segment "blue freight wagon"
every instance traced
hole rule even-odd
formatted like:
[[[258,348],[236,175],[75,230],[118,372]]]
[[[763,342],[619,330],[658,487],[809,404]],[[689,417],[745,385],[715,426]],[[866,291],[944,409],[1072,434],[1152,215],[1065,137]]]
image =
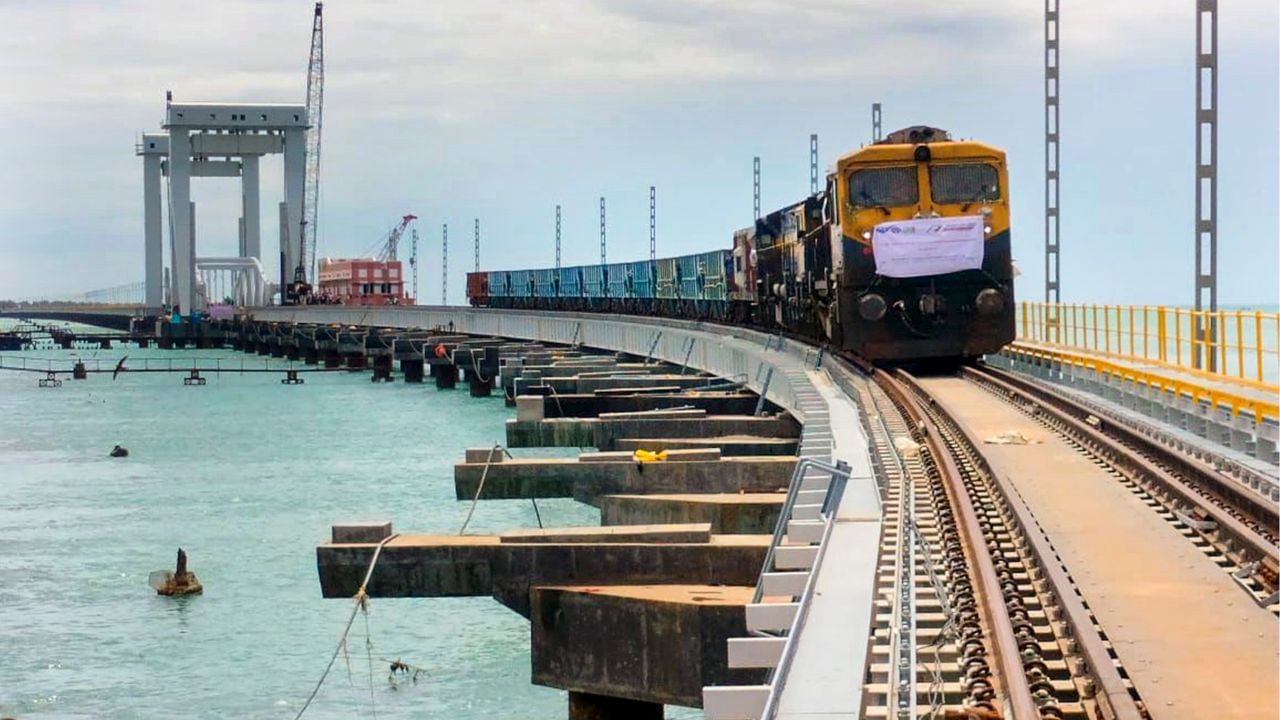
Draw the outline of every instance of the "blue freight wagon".
[[[627,263],[629,293],[630,297],[643,300],[651,300],[654,295],[654,263],[646,260]]]
[[[687,255],[675,258],[676,264],[678,289],[678,296],[683,300],[697,301],[702,299],[700,278],[699,255]]]
[[[583,293],[582,270],[579,266],[560,268],[558,272],[558,296],[561,300],[560,306],[571,309],[579,306]]]
[[[729,306],[733,273],[733,250],[715,250],[698,255],[700,291],[702,305],[698,307],[699,317],[704,317],[723,320],[729,316],[730,312]]]
[[[555,298],[559,295],[556,290],[557,270],[553,268],[549,269],[538,269],[530,271],[533,283],[533,296],[537,298]]]
[[[605,272],[607,296],[615,302],[611,303],[612,307],[618,308],[622,301],[629,299],[630,295],[628,283],[628,263],[614,263],[605,266]]]
[[[532,270],[514,270],[508,272],[508,294],[511,299],[510,306],[519,308],[534,307],[532,300],[534,296]]]
[[[698,258],[699,271],[702,285],[701,299],[709,301],[728,301],[732,275],[732,266],[733,258],[731,250],[717,250],[700,254]]]
[[[607,305],[608,291],[606,266],[600,265],[590,265],[582,267],[585,306],[590,309],[605,309]]]
[[[489,274],[489,296],[492,298],[507,298],[510,294],[508,284],[508,277],[509,273],[506,271],[491,271]]]

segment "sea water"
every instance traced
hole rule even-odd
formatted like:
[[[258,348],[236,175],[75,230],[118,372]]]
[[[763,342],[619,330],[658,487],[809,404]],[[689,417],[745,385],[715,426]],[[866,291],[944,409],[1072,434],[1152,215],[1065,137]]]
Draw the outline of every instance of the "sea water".
[[[457,533],[469,504],[455,500],[452,467],[466,449],[502,443],[508,411],[500,396],[475,400],[463,389],[439,392],[433,384],[371,383],[368,371],[308,373],[302,386],[281,385],[282,373],[209,375],[205,387],[185,387],[180,374],[98,374],[51,389],[36,387],[40,374],[0,371],[0,716],[52,718],[293,718],[323,672],[353,605],[347,599],[321,599],[314,548],[327,540],[331,523],[354,520],[391,520],[397,531]],[[564,718],[565,693],[530,684],[529,623],[488,597],[443,599],[372,599],[367,619],[358,615],[346,647],[306,718]],[[9,353],[9,357],[97,358],[107,367],[127,353],[126,366],[151,358],[219,358],[236,365],[245,355],[225,350],[144,350],[117,347],[113,350],[43,350]],[[158,597],[147,583],[150,571],[171,568],[181,546],[204,587],[204,595],[179,599]],[[494,532],[537,524],[529,501],[483,501],[467,532]],[[597,524],[599,512],[567,500],[544,500],[538,504],[547,526]],[[388,663],[396,658],[426,671],[417,682],[389,683]],[[129,448],[129,458],[107,457],[116,443]]]

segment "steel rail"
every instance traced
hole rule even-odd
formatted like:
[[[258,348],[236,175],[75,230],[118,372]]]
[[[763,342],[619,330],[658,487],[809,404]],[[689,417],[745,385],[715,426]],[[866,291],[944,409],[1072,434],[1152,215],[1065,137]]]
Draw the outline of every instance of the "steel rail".
[[[1052,400],[1009,380],[1006,374],[990,370],[980,371],[965,367],[963,376],[980,384],[984,383],[1014,398],[1031,403],[1061,424],[1069,434],[1082,441],[1120,471],[1141,484],[1148,480],[1185,507],[1203,509],[1216,522],[1218,530],[1238,547],[1237,553],[1241,566],[1255,559],[1271,563],[1272,573],[1280,564],[1280,552],[1274,540],[1237,517],[1233,510],[1261,527],[1274,529],[1280,519],[1277,506],[1221,477],[1211,466],[1172,450],[1151,443],[1141,436],[1117,424],[1102,423],[1103,429],[1096,428]],[[1139,453],[1147,453],[1181,473],[1184,481]],[[1060,402],[1070,404],[1069,399],[1057,398]]]
[[[909,421],[919,429],[956,512],[961,535],[974,575],[974,589],[992,641],[992,654],[1005,705],[1004,716],[1021,720],[1041,717],[1027,679],[1012,621],[1003,597],[1000,581],[974,505],[963,483],[961,473],[952,455],[942,444],[939,430],[920,407],[917,398],[895,377],[883,370],[876,369],[873,378],[907,415]]]
[[[1051,588],[1053,597],[1062,612],[1062,617],[1071,630],[1070,635],[1096,683],[1094,699],[1107,720],[1146,720],[1150,716],[1134,702],[1127,685],[1122,677],[1106,644],[1098,633],[1091,614],[1073,588],[1073,584],[1042,528],[1037,524],[1021,496],[1012,490],[1006,478],[995,472],[982,453],[976,450],[982,446],[979,439],[957,419],[958,415],[947,403],[934,397],[909,375],[905,381],[917,392],[930,398],[931,408],[947,421],[962,441],[975,451],[973,455],[1009,507],[1021,533]]]
[[[1264,494],[1227,476],[1214,465],[1199,458],[1159,443],[1120,421],[1103,422],[1094,429],[1104,436],[1108,436],[1149,456],[1212,493],[1225,496],[1233,504],[1248,512],[1259,524],[1274,529],[1280,522],[1280,505]],[[1048,410],[1056,416],[1064,416],[1086,421],[1091,416],[1098,417],[1098,412],[1077,402],[1072,398],[1051,388],[1042,387],[1031,381],[1009,372],[989,367],[964,369],[965,376],[976,379],[989,379],[1010,392]]]

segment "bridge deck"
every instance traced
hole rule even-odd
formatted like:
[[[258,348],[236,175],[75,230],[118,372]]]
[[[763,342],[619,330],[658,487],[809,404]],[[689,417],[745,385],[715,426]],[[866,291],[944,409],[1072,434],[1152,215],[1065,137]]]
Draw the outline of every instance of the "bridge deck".
[[[1087,606],[1091,609],[1154,717],[1203,718],[1258,718],[1260,708],[1274,708],[1280,688],[1277,663],[1277,625],[1275,617],[1247,596],[1224,568],[1117,479],[1029,417],[971,383],[953,378],[923,380],[926,389],[935,394],[979,439],[1018,430],[1036,443],[1028,445],[986,445],[982,448],[994,470],[1019,493],[1048,536]]]

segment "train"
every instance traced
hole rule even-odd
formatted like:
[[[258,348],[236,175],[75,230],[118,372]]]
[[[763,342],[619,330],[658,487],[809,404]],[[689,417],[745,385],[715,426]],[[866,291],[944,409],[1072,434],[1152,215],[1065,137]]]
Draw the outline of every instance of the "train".
[[[735,231],[728,247],[675,257],[570,267],[472,272],[467,275],[467,299],[473,307],[613,313],[712,321],[789,334],[853,354],[869,362],[968,361],[999,350],[1015,338],[1014,268],[1011,257],[1008,171],[1005,152],[982,142],[952,139],[947,131],[932,126],[913,126],[887,134],[883,140],[838,157],[823,189],[798,202],[762,216],[752,226]]]

